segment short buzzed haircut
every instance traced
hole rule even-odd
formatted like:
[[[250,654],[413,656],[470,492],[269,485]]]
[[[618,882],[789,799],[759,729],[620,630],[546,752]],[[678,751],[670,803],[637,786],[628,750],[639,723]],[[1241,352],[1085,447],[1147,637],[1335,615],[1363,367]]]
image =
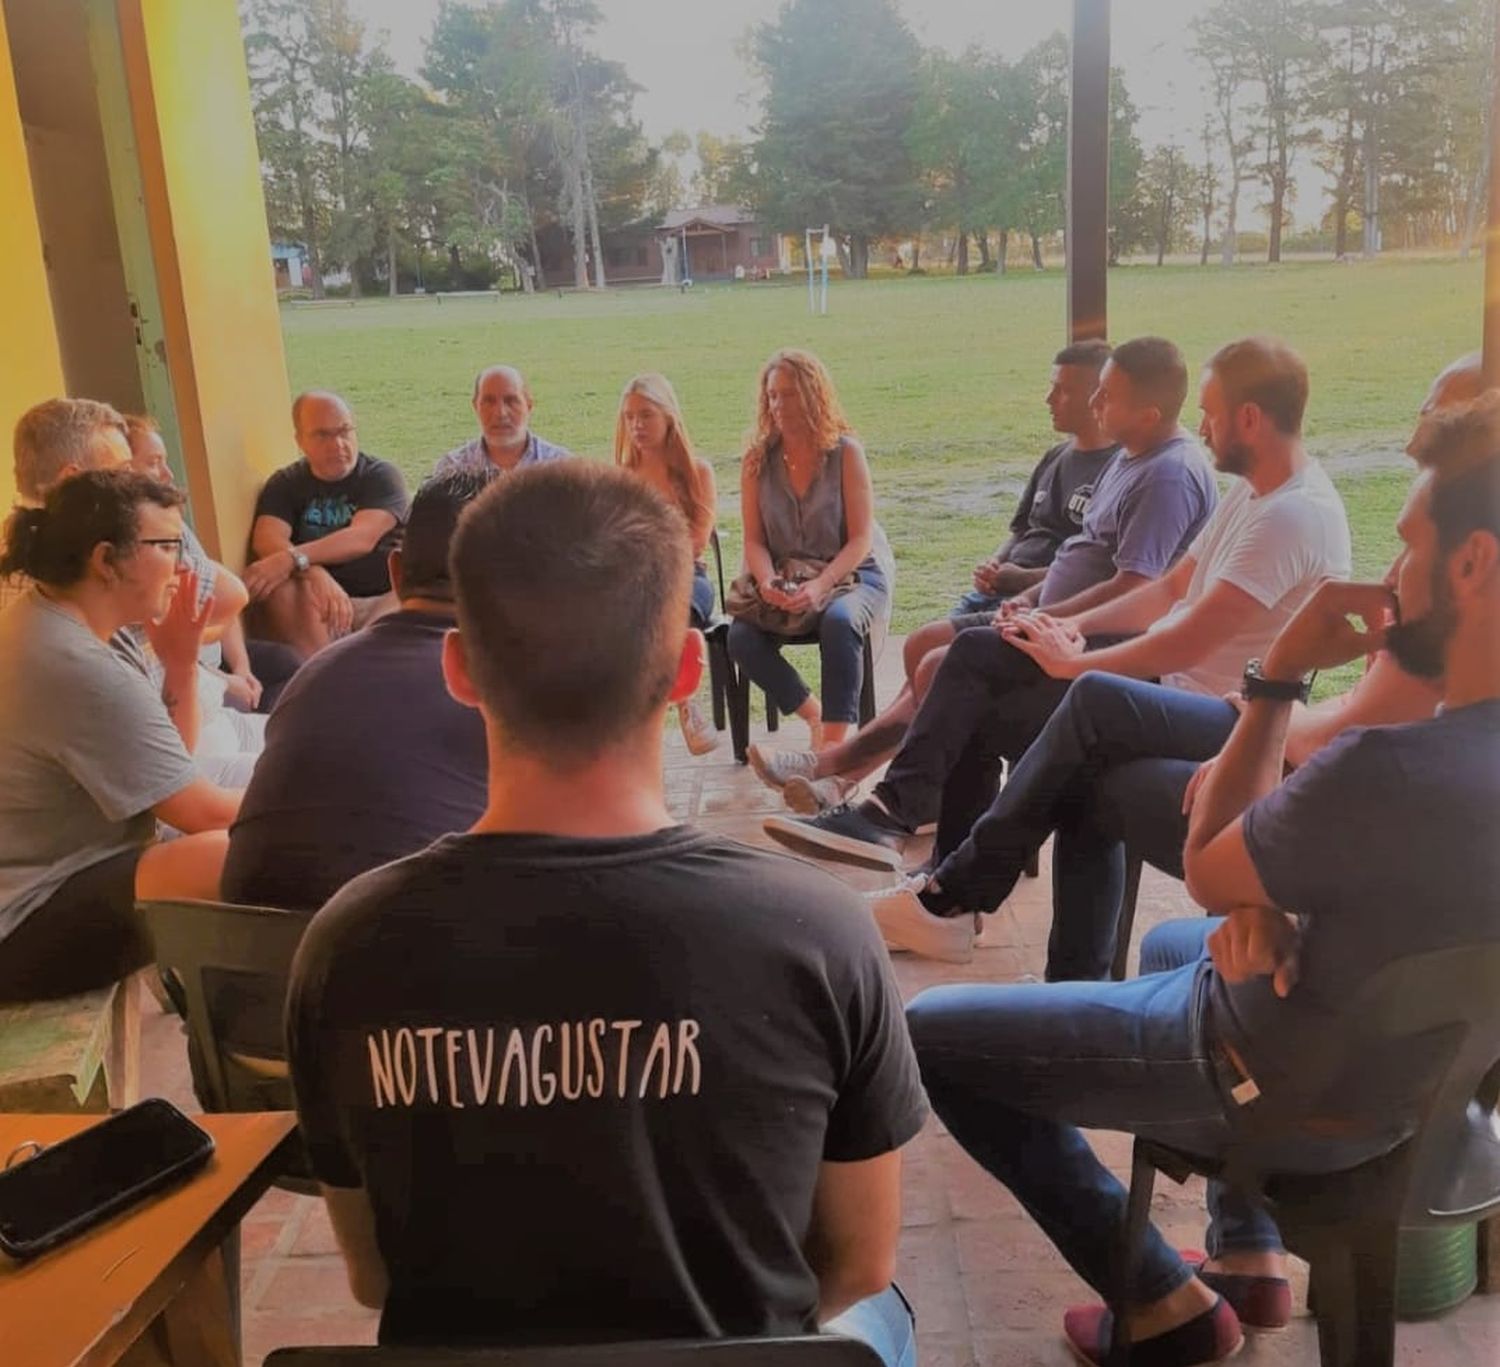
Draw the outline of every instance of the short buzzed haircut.
[[[1060,366],[1078,366],[1090,369],[1097,374],[1112,357],[1112,347],[1103,339],[1088,339],[1067,345],[1057,352],[1053,359],[1053,364]]]
[[[402,599],[417,598],[451,601],[453,593],[449,564],[453,540],[462,511],[493,481],[493,467],[482,471],[459,471],[431,478],[424,482],[413,498],[401,540],[401,565],[399,595]]]
[[[70,465],[85,471],[94,467],[97,440],[102,432],[112,428],[129,441],[124,418],[111,404],[86,399],[56,398],[39,403],[25,412],[15,425],[13,441],[14,477],[20,496],[37,503]]]
[[[1132,339],[1114,348],[1109,358],[1117,369],[1126,375],[1138,401],[1155,406],[1160,411],[1163,422],[1174,422],[1180,414],[1187,395],[1188,379],[1186,362],[1179,348],[1168,339],[1155,336],[1144,336]]]
[[[1231,411],[1246,403],[1254,404],[1270,419],[1278,431],[1287,436],[1300,435],[1309,393],[1309,380],[1306,364],[1298,353],[1275,337],[1255,336],[1228,343],[1210,356],[1207,367],[1219,380]]]
[[[663,710],[677,674],[688,618],[692,557],[688,525],[678,509],[628,470],[586,461],[562,461],[517,470],[492,485],[463,512],[450,561],[460,631],[471,678],[487,711],[513,746],[562,766],[588,760],[630,736]]]

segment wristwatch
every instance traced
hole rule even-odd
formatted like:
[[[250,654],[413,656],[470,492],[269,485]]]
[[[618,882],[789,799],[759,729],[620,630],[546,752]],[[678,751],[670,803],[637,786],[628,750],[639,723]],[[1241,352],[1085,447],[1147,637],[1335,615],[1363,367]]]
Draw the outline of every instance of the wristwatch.
[[[310,567],[311,563],[307,555],[299,549],[293,547],[291,551],[295,574],[305,573]]]
[[[1313,671],[1301,680],[1293,681],[1267,679],[1262,672],[1262,662],[1258,657],[1247,662],[1242,680],[1241,689],[1242,696],[1248,701],[1261,698],[1283,701],[1298,701],[1307,704],[1317,671]]]

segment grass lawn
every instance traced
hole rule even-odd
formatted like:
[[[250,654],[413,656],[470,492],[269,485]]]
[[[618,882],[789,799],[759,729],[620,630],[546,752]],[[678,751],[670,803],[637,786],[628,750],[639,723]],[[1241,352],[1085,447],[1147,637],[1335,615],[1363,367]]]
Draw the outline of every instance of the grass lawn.
[[[356,408],[366,449],[396,461],[415,482],[447,448],[471,435],[470,384],[477,368],[500,359],[522,367],[535,390],[537,431],[580,452],[608,457],[619,389],[638,370],[661,370],[674,381],[696,441],[719,472],[723,531],[733,559],[738,545],[737,457],[753,412],[754,380],[765,357],[780,345],[809,346],[826,360],[873,463],[878,509],[900,562],[894,629],[903,632],[947,610],[975,562],[998,542],[1024,477],[1052,437],[1042,401],[1051,355],[1064,340],[1065,283],[1060,273],[835,282],[827,318],[808,315],[805,287],[796,282],[698,287],[686,294],[636,286],[606,292],[437,302],[424,298],[286,307],[282,317],[293,389],[324,385],[344,393]],[[1326,460],[1348,504],[1359,574],[1378,574],[1395,552],[1394,519],[1409,477],[1399,452],[1430,379],[1448,360],[1478,345],[1483,275],[1480,261],[1392,259],[1373,263],[1119,269],[1109,276],[1114,338],[1159,331],[1180,343],[1194,369],[1221,342],[1249,332],[1276,332],[1301,350],[1311,368],[1313,393],[1306,426],[1310,448]],[[1198,421],[1191,396],[1186,420]]]

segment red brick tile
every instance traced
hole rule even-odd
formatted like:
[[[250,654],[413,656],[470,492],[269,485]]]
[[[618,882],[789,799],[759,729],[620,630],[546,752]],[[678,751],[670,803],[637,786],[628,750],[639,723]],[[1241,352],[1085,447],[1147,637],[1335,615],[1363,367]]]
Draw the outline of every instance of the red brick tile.
[[[1070,1306],[1092,1300],[1092,1292],[1070,1271],[1016,1269],[991,1276],[976,1276],[967,1268],[964,1282],[971,1326],[976,1330],[1001,1328],[1011,1330],[1059,1332],[1064,1311]]]
[[[247,1218],[272,1217],[284,1219],[301,1209],[304,1204],[309,1205],[320,1203],[317,1198],[274,1187],[267,1191],[252,1209]]]
[[[378,1312],[360,1309],[350,1312],[312,1316],[283,1313],[258,1312],[246,1315],[243,1327],[243,1354],[246,1367],[260,1367],[263,1358],[276,1348],[293,1346],[338,1345],[368,1346],[374,1344],[379,1320]]]
[[[936,1333],[968,1333],[969,1321],[958,1260],[951,1229],[947,1224],[903,1231],[898,1250],[897,1281],[916,1312],[918,1324],[926,1331]]]
[[[284,1313],[308,1318],[326,1314],[347,1314],[359,1309],[349,1289],[346,1270],[341,1257],[335,1256],[310,1256],[284,1260],[275,1268],[255,1310],[259,1313],[272,1314]]]
[[[296,1236],[290,1252],[294,1256],[339,1255],[339,1250],[325,1206],[320,1205],[308,1211]]]
[[[1077,1367],[1078,1360],[1067,1347],[1061,1332],[1060,1315],[1056,1332],[1036,1331],[998,1331],[989,1328],[973,1335],[973,1357],[979,1367]]]
[[[279,1251],[277,1246],[288,1224],[280,1219],[261,1219],[245,1220],[241,1226],[240,1255],[243,1264],[248,1264]]]
[[[919,1318],[917,1325],[917,1360],[921,1367],[989,1367],[983,1360],[976,1361],[972,1343],[967,1330],[960,1332],[939,1332],[931,1329]]]

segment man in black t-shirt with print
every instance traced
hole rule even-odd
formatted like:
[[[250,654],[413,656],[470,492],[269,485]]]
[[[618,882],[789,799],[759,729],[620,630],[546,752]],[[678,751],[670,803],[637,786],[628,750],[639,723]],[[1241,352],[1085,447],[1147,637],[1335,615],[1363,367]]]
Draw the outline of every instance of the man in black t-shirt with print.
[[[589,462],[561,462],[515,472],[479,497],[461,520],[451,560],[458,621],[442,660],[451,692],[483,715],[490,760],[487,809],[473,829],[352,881],[315,916],[292,971],[287,1045],[302,1127],[359,1300],[382,1309],[383,1343],[537,1342],[798,1334],[823,1324],[871,1338],[891,1364],[913,1361],[910,1318],[890,1284],[900,1220],[900,1148],[918,1132],[926,1107],[885,952],[860,899],[815,868],[674,823],[664,803],[661,747],[666,707],[694,691],[702,668],[703,640],[685,627],[692,560],[681,514],[629,474]]]
[[[252,561],[242,577],[250,594],[252,619],[260,635],[285,642],[306,656],[396,606],[387,566],[388,554],[397,545],[410,503],[404,480],[397,467],[360,451],[353,413],[338,394],[308,390],[292,404],[292,422],[302,458],[272,474],[258,495],[251,532]]]
[[[995,611],[1005,599],[1041,583],[1061,544],[1079,532],[1095,481],[1120,446],[1103,436],[1090,401],[1112,349],[1103,340],[1088,340],[1065,347],[1055,355],[1046,400],[1054,429],[1065,437],[1044,454],[1026,483],[1009,526],[1010,536],[990,557],[973,568],[973,587],[960,596],[952,617]]]

